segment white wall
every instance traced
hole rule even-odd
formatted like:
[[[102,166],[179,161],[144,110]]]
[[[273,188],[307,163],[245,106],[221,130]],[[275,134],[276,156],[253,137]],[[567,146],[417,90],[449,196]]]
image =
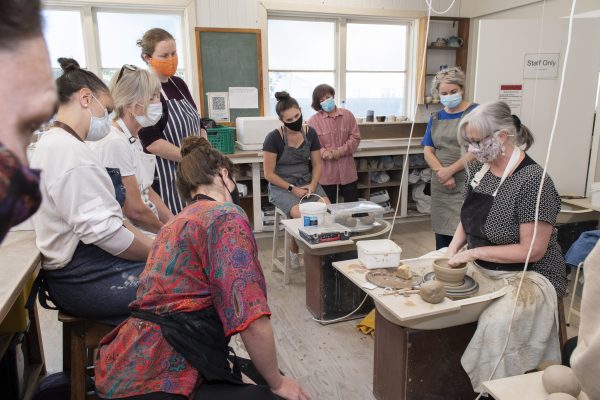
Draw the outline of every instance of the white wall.
[[[532,129],[536,142],[529,153],[538,163],[543,164],[549,145],[549,139],[558,96],[560,79],[532,80],[523,80],[524,53],[537,53],[539,46],[540,25],[537,20],[520,20],[486,19],[479,24],[479,36],[474,93],[475,102],[497,101],[500,84],[523,84],[523,98],[520,115],[522,122]],[[600,47],[591,38],[600,37],[600,19],[575,19],[573,27],[573,35],[562,100],[549,166],[549,171],[560,193],[585,195],[586,179],[588,172],[589,152],[592,136],[596,91],[600,69]],[[560,53],[560,72],[565,59],[568,19],[551,18],[545,21],[541,45],[541,53]]]

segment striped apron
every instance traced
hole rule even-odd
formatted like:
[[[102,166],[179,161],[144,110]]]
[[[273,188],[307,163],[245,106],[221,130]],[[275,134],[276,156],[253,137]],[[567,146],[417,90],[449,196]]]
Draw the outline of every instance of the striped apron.
[[[176,146],[180,147],[184,138],[188,136],[198,136],[201,130],[200,119],[200,115],[193,105],[189,102],[173,81],[171,81],[180,92],[183,98],[181,100],[169,99],[163,90],[161,92],[167,103],[169,115],[166,127],[163,131],[165,139]],[[159,179],[160,191],[160,196],[169,209],[175,214],[179,213],[185,206],[177,191],[175,183],[176,171],[178,163],[173,161],[157,157],[157,170]]]

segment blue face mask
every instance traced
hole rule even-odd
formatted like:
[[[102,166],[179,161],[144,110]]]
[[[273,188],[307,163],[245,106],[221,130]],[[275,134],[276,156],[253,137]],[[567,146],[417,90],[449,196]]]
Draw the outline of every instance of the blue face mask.
[[[322,109],[326,112],[331,112],[335,107],[335,102],[333,97],[330,97],[320,103]]]
[[[462,101],[463,100],[461,92],[457,92],[457,93],[449,95],[444,95],[440,96],[440,100],[442,104],[450,109],[453,109],[459,106]]]

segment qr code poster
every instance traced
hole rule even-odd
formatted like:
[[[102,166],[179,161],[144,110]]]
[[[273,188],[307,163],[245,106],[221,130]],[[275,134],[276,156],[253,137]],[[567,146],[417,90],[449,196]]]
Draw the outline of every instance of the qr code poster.
[[[228,92],[207,92],[208,102],[208,106],[209,118],[218,121],[230,121],[230,114],[229,99]]]

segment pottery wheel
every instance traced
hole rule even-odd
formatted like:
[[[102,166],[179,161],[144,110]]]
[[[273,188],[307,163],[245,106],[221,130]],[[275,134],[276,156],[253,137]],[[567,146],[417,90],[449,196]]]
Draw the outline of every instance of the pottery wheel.
[[[477,293],[479,289],[479,285],[471,276],[465,275],[465,278],[461,284],[452,284],[450,285],[443,281],[439,280],[439,282],[443,283],[446,290],[447,296],[453,298],[462,298],[466,297],[471,296]],[[423,281],[437,280],[435,277],[435,272],[429,272],[423,277]]]
[[[422,276],[413,273],[412,279],[404,279],[398,276],[394,267],[389,269],[377,269],[369,271],[366,275],[367,281],[383,288],[388,287],[392,289],[398,289],[411,288],[420,284],[423,280]]]

